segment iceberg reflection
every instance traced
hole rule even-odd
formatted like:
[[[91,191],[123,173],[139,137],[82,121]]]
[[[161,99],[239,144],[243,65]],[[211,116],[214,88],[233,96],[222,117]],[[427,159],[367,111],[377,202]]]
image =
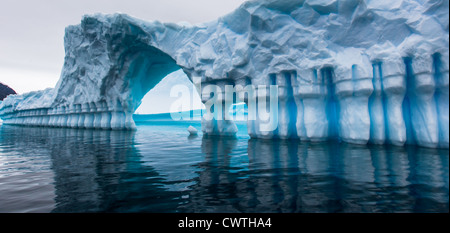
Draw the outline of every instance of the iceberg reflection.
[[[270,140],[212,136],[188,137],[178,133],[175,129],[162,133],[158,128],[165,129],[169,126],[152,126],[156,130],[129,131],[83,130],[56,128],[35,128],[11,126],[1,126],[0,131],[0,210],[6,212],[247,212],[449,212],[448,150],[430,149],[412,146],[402,147],[379,145],[356,145],[334,142],[305,143],[294,140]]]

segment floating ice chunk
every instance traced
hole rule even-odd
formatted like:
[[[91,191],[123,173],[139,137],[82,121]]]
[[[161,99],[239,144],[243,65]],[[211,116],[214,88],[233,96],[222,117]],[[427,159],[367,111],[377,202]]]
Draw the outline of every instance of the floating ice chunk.
[[[189,131],[190,135],[197,135],[198,134],[198,130],[194,127],[193,126],[189,126],[188,129],[188,133]]]

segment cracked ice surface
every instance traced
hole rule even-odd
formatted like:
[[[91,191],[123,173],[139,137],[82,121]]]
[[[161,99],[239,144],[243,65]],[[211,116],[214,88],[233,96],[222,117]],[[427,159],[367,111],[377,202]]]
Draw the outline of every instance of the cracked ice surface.
[[[224,85],[278,85],[278,128],[271,132],[263,132],[260,120],[248,121],[249,136],[271,138],[298,138],[302,140],[324,140],[334,138],[353,143],[388,143],[401,146],[407,143],[430,147],[449,147],[449,100],[449,27],[448,0],[415,1],[411,0],[380,1],[368,0],[265,0],[246,2],[233,12],[212,22],[194,26],[141,21],[122,14],[85,16],[80,25],[67,27],[65,38],[66,57],[60,80],[54,89],[8,97],[0,106],[0,115],[6,124],[107,129],[134,129],[132,114],[137,108],[143,96],[170,72],[181,68],[194,83],[200,81],[203,87],[213,83],[225,90]],[[233,135],[237,128],[231,120],[202,120],[204,134]],[[247,102],[257,97],[238,92],[239,99]],[[206,103],[211,96],[205,92],[201,100]]]

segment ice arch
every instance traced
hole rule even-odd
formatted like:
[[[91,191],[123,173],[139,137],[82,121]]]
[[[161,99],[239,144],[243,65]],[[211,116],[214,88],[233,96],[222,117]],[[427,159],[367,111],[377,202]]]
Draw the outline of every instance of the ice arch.
[[[192,81],[207,83],[201,76],[204,71],[199,72],[183,63],[183,59],[190,56],[190,51],[182,48],[192,42],[190,37],[198,35],[199,27],[185,27],[173,24],[162,24],[158,22],[144,22],[119,13],[114,15],[99,15],[85,16],[80,25],[66,27],[65,44],[66,54],[65,61],[61,77],[55,88],[11,98],[5,104],[3,117],[8,124],[60,127],[108,129],[136,129],[132,115],[139,106],[144,95],[169,74],[181,68]],[[232,121],[224,121],[224,126],[231,128],[228,134],[234,134],[236,127]],[[226,133],[220,129],[215,129],[211,134]],[[212,62],[210,58],[199,58],[204,63]],[[208,123],[217,125],[215,120]]]
[[[135,127],[133,120],[131,116],[139,106],[143,97],[148,92],[158,84],[164,77],[180,68],[172,58],[160,50],[151,46],[133,49],[128,54],[124,54],[121,61],[127,67],[119,74],[123,77],[124,83],[109,83],[104,86],[112,85],[113,87],[104,87],[105,92],[112,89],[116,86],[119,92],[126,93],[127,96],[109,102],[107,105],[111,105],[111,118],[109,126],[108,124],[108,113],[106,113],[106,119],[101,119],[106,122],[100,127],[107,129],[121,129],[125,127],[127,129],[134,129]],[[113,93],[110,95],[114,95],[117,93]]]
[[[139,106],[144,95],[170,73],[181,68],[172,57],[157,44],[151,33],[142,31],[141,21],[135,20],[125,15],[112,15],[106,16],[97,15],[84,17],[81,24],[66,28],[65,42],[66,56],[61,78],[54,89],[30,93],[10,99],[12,103],[5,109],[7,113],[4,117],[8,123],[39,126],[109,129],[134,129],[135,125],[131,115]],[[164,28],[162,24],[155,23],[154,31]],[[24,99],[28,100],[26,105],[22,102],[17,102]]]
[[[302,140],[326,140],[332,138],[353,143],[389,143],[401,146],[407,143],[430,147],[448,147],[449,75],[449,38],[448,1],[428,1],[400,0],[391,5],[377,4],[373,1],[331,0],[262,0],[246,2],[233,12],[215,21],[195,26],[146,22],[122,14],[85,16],[80,24],[66,28],[65,43],[66,57],[60,80],[55,88],[6,98],[0,106],[0,115],[6,124],[14,124],[67,127],[133,129],[132,113],[145,93],[162,77],[177,68],[181,68],[194,84],[201,83],[202,88],[212,83],[224,91],[226,85],[243,86],[251,84],[262,90],[273,84],[278,86],[280,112],[277,130],[270,132],[261,132],[262,121],[249,122],[249,136],[260,138],[298,138]],[[203,132],[207,134],[230,135],[236,130],[233,121],[202,121]],[[213,98],[207,90],[199,89],[204,103]],[[257,96],[247,96],[245,101],[254,100]]]

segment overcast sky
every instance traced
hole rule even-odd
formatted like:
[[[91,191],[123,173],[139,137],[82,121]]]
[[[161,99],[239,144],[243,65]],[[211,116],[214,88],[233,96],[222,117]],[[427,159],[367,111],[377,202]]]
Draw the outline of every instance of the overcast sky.
[[[214,20],[236,9],[245,0],[116,0],[38,0],[0,0],[0,82],[8,85],[20,93],[54,87],[59,78],[64,59],[64,49],[63,44],[64,30],[67,25],[79,24],[83,15],[93,13],[113,13],[118,12],[125,13],[138,18],[148,20],[158,20],[164,22],[178,22],[185,21],[195,24]]]

